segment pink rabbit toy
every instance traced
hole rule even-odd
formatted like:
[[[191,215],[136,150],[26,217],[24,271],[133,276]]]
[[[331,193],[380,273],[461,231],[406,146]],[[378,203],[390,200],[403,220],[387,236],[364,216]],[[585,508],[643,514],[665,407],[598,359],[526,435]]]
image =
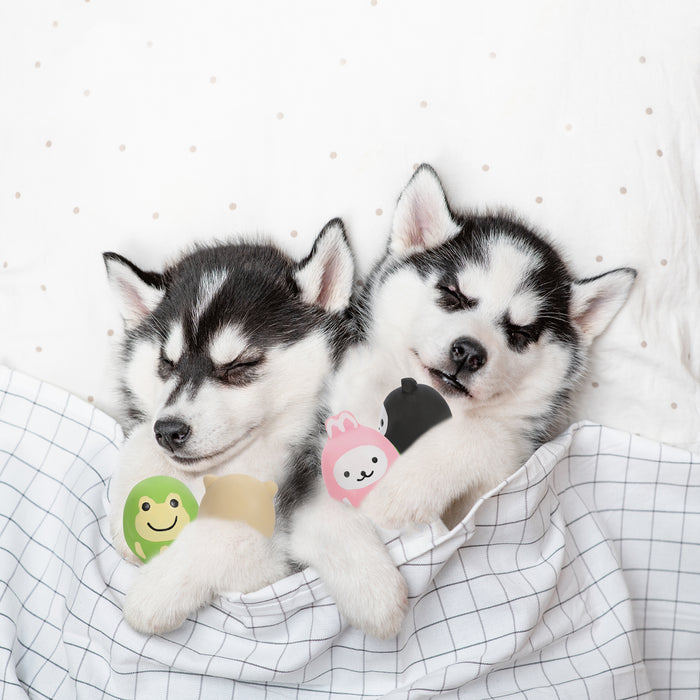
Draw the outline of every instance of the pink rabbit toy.
[[[368,493],[385,474],[398,455],[396,448],[378,431],[360,424],[350,412],[344,411],[327,419],[325,425],[329,438],[323,451],[321,461],[323,477],[329,493],[334,499],[343,501],[357,507]]]

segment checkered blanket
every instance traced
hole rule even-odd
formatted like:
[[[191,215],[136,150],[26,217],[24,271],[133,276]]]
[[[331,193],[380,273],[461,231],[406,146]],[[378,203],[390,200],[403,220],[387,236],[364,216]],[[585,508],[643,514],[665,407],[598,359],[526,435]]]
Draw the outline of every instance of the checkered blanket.
[[[388,545],[410,586],[410,609],[400,636],[387,642],[368,638],[346,625],[313,570],[306,570],[252,594],[223,596],[170,635],[146,637],[135,632],[122,620],[121,605],[135,570],[112,549],[108,529],[108,485],[122,436],[113,419],[64,391],[0,367],[0,662],[4,697],[89,698],[308,698],[557,697],[632,698],[654,694],[658,697],[697,697],[700,674],[700,467],[691,454],[592,424],[579,424],[543,447],[507,482],[479,502],[462,524],[448,534],[436,527],[420,529],[392,540]]]

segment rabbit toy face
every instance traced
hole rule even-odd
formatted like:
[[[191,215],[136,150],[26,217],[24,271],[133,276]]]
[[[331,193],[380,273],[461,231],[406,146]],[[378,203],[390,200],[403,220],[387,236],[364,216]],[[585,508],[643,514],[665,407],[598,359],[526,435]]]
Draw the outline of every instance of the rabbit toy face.
[[[357,507],[367,494],[386,473],[398,454],[393,445],[378,431],[359,424],[351,413],[344,411],[330,418],[325,422],[329,438],[322,455],[322,472],[327,489],[332,497]]]

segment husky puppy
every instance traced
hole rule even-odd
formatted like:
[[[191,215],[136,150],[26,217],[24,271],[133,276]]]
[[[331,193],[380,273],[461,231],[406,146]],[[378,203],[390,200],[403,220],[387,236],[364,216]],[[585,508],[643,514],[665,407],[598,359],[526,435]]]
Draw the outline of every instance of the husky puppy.
[[[279,579],[293,570],[290,560],[318,567],[347,621],[371,634],[388,634],[399,626],[407,589],[372,526],[354,512],[337,531],[319,533],[318,521],[296,539],[290,536],[294,516],[319,489],[322,426],[321,397],[328,376],[347,344],[350,325],[347,310],[354,287],[354,264],[341,221],[333,220],[321,231],[308,258],[296,263],[273,245],[252,242],[198,247],[162,272],[146,272],[116,253],[104,254],[109,280],[118,300],[126,329],[119,362],[119,383],[123,404],[123,423],[127,436],[110,489],[112,534],[119,553],[135,562],[122,533],[122,512],[129,491],[139,481],[153,475],[171,475],[183,481],[200,501],[204,475],[246,474],[279,485],[275,503],[278,524],[271,539],[244,522],[201,517],[187,525],[172,545],[139,568],[125,600],[124,615],[132,627],[147,634],[171,631],[218,594],[229,591],[250,592]],[[342,571],[356,568],[356,557],[374,567],[384,579],[386,590],[372,593],[374,604],[367,607],[366,580],[346,582]],[[353,551],[346,551],[347,536],[358,541]]]
[[[460,521],[474,501],[514,472],[539,446],[565,426],[567,402],[583,372],[590,343],[604,330],[626,300],[637,272],[630,268],[617,269],[589,279],[576,280],[552,246],[511,215],[477,215],[455,212],[449,205],[439,179],[431,166],[420,166],[400,196],[394,215],[388,250],[369,277],[360,309],[363,339],[346,353],[329,396],[332,411],[350,410],[362,424],[377,425],[384,397],[408,375],[437,389],[448,402],[453,417],[432,428],[397,459],[389,473],[366,498],[360,508],[382,527],[395,528],[443,517],[449,527]]]

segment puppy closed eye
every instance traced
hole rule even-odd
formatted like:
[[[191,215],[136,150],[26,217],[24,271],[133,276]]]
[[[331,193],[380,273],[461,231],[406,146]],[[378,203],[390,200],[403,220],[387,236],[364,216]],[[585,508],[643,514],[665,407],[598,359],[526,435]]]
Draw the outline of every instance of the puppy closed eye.
[[[451,311],[456,311],[476,308],[478,300],[465,296],[454,284],[441,284],[436,286],[439,293],[439,302],[442,307]]]
[[[509,344],[515,351],[524,351],[531,343],[536,342],[538,334],[531,327],[520,327],[511,325],[506,330],[506,332]]]
[[[246,384],[254,378],[256,368],[262,364],[263,359],[258,357],[250,359],[233,361],[215,369],[214,376],[221,381],[227,384],[240,386]]]
[[[158,368],[158,373],[162,379],[167,379],[171,375],[174,370],[176,365],[173,361],[169,359],[161,352],[159,359]]]

